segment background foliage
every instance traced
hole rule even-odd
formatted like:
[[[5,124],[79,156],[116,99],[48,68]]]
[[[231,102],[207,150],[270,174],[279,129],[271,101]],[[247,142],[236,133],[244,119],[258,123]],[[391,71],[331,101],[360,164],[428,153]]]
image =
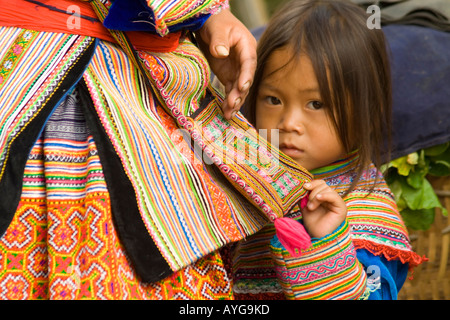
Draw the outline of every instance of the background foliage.
[[[435,214],[435,208],[441,208],[443,214],[447,215],[448,213],[439,200],[429,180],[433,177],[445,177],[450,176],[450,141],[444,144],[420,150],[403,157],[394,160],[384,166],[383,171],[388,184],[395,196],[398,207],[406,225],[410,228],[416,230],[426,230],[430,227],[434,220]]]

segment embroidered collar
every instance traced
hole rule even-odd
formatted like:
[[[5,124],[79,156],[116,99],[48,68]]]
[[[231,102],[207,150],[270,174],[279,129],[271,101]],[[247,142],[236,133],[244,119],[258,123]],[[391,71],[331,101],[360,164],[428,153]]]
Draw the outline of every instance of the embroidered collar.
[[[357,151],[353,151],[346,156],[334,162],[327,166],[311,170],[311,173],[314,175],[315,179],[328,179],[332,177],[338,176],[354,170],[357,166],[357,161],[359,156]]]

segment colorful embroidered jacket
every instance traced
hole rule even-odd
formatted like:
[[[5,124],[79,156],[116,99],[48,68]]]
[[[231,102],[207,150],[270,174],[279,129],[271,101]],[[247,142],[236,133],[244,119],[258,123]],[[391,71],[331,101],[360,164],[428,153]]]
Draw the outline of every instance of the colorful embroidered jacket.
[[[285,156],[273,157],[267,144],[240,114],[228,122],[222,117],[220,108],[221,98],[209,84],[210,72],[206,59],[186,34],[186,30],[197,30],[209,16],[229,4],[223,0],[197,0],[99,1],[54,0],[42,1],[0,1],[0,202],[0,299],[232,299],[231,282],[217,249],[255,233],[269,221],[286,214],[306,193],[302,184],[312,176]],[[115,15],[127,16],[127,21],[116,21]]]
[[[313,239],[313,247],[304,251],[300,257],[292,257],[282,246],[274,235],[273,226],[268,226],[258,233],[239,243],[235,250],[234,261],[235,292],[240,299],[260,297],[271,298],[283,296],[292,299],[395,299],[406,278],[408,270],[421,263],[423,259],[412,251],[406,229],[398,212],[394,198],[380,173],[372,166],[363,176],[352,192],[344,197],[348,210],[347,219],[335,232],[321,239]],[[314,171],[315,179],[322,179],[340,194],[344,194],[353,181],[357,153],[353,153],[347,158],[328,166]],[[378,180],[375,188],[371,190],[376,177]],[[301,213],[296,213],[301,219]]]

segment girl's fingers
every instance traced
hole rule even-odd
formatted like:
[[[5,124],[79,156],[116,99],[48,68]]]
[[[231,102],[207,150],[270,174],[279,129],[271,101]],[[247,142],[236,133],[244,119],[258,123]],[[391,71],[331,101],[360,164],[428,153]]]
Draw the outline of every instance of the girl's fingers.
[[[339,195],[332,189],[322,180],[314,180],[307,186],[305,186],[305,189],[310,190],[309,200],[307,206],[307,210],[313,211],[323,204],[328,204],[328,206],[332,206],[337,208],[342,201]]]
[[[312,211],[317,209],[320,205],[327,204],[327,207],[333,211],[333,208],[339,208],[339,196],[334,192],[323,192],[318,194],[317,194],[313,201],[312,200],[310,204],[308,204],[308,209]]]
[[[309,202],[315,201],[314,200],[317,194],[326,190],[329,189],[331,190],[329,186],[322,180],[314,180],[309,183],[305,184],[305,186],[304,186],[306,190],[310,190],[309,198]]]

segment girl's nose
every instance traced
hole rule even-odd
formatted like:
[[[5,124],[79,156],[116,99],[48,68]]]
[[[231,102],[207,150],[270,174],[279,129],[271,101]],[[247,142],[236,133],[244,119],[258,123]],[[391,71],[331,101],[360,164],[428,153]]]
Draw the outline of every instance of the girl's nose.
[[[286,110],[286,111],[280,119],[279,125],[278,128],[280,131],[291,132],[295,132],[298,134],[303,134],[304,132],[304,127],[303,122],[304,120],[300,110],[296,108],[292,108],[292,110]]]

